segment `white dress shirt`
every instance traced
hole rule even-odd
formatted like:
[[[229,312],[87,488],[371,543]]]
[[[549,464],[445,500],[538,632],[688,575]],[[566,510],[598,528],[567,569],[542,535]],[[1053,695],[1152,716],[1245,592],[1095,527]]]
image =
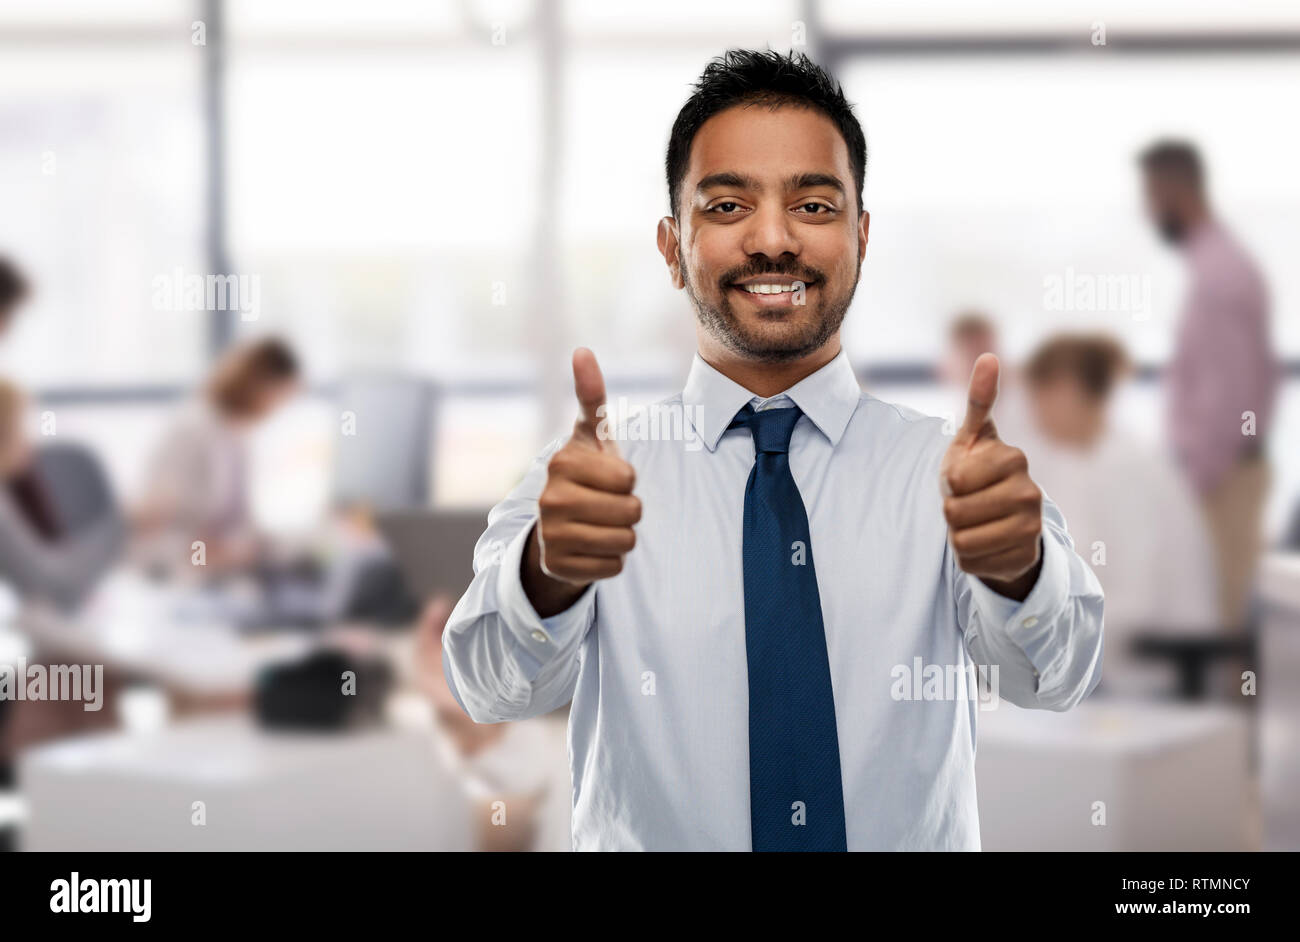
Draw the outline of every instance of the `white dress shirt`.
[[[1076,554],[1059,510],[1045,498],[1042,574],[1024,602],[1007,599],[957,568],[948,540],[939,487],[939,463],[949,442],[941,421],[863,394],[845,353],[780,395],[761,400],[696,357],[683,393],[650,407],[647,420],[621,425],[619,451],[634,466],[643,513],[636,542],[619,576],[594,583],[568,610],[540,619],[522,589],[520,567],[556,441],[541,453],[522,481],[491,513],[475,554],[475,578],[452,614],[443,636],[445,674],[460,704],[478,722],[508,721],[547,713],[572,701],[568,732],[573,786],[573,839],[575,850],[750,850],[748,695],[742,559],[744,491],[756,456],[749,430],[726,428],[746,402],[760,408],[797,406],[804,412],[793,432],[788,459],[809,520],[834,696],[849,849],[980,849],[974,768],[977,711],[998,704],[964,682],[977,664],[995,666],[1000,697],[1022,707],[1066,710],[1084,698],[1100,680],[1103,596],[1096,577]]]

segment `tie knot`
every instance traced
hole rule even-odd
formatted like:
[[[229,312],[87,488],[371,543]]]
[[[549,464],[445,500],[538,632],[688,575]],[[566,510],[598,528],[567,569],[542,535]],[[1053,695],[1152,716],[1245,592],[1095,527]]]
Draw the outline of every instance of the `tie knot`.
[[[750,429],[757,453],[787,453],[794,428],[802,412],[797,406],[781,408],[773,408],[757,411],[750,404],[746,404],[729,426],[729,429],[745,427]]]

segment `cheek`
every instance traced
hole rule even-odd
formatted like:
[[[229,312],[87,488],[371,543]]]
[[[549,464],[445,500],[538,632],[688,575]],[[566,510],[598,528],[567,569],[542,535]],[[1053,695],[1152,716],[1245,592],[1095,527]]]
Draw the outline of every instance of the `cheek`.
[[[717,274],[729,268],[744,264],[746,257],[739,249],[734,235],[729,235],[724,228],[700,231],[684,248],[683,261],[694,283],[709,288],[716,286]]]
[[[830,279],[840,281],[852,281],[856,276],[858,261],[856,233],[852,230],[843,230],[827,226],[814,236],[806,239],[804,246],[804,260],[810,265],[824,272]]]

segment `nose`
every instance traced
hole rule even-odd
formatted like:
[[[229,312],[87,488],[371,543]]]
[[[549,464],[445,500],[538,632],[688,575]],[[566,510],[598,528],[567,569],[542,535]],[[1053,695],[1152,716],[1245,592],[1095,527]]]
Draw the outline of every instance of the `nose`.
[[[763,255],[773,259],[786,255],[798,256],[801,251],[801,244],[793,228],[792,221],[782,205],[765,205],[760,207],[746,220],[742,248],[748,256]]]

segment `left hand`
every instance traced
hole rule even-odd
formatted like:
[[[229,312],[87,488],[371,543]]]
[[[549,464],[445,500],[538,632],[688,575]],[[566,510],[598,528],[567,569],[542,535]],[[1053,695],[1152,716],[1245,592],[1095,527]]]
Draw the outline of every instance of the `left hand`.
[[[941,489],[944,494],[944,512],[950,531],[950,540],[960,569],[977,576],[999,594],[1022,601],[1035,584],[1041,564],[1042,493],[1030,477],[1025,453],[1000,440],[990,415],[997,394],[1000,365],[996,356],[986,353],[976,360],[970,382],[967,416],[941,461]]]

